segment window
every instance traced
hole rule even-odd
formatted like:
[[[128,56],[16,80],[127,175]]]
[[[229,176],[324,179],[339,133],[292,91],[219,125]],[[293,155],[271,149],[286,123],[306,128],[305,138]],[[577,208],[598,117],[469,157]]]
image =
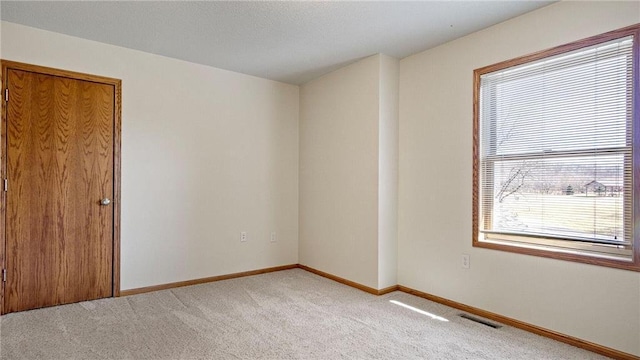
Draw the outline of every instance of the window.
[[[640,224],[640,203],[640,94],[638,87],[640,24],[516,59],[474,70],[474,169],[473,242],[475,246],[569,260],[640,271]]]

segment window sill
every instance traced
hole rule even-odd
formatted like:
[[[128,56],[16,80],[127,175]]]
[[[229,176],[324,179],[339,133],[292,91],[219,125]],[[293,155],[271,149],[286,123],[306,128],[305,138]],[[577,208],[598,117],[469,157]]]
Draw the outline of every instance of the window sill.
[[[638,249],[635,249],[632,261],[622,258],[618,258],[614,256],[595,254],[578,250],[570,249],[549,249],[539,248],[535,245],[506,243],[501,241],[487,240],[482,240],[473,239],[473,247],[483,248],[503,251],[527,255],[542,257],[588,264],[600,266],[640,272],[640,255]]]

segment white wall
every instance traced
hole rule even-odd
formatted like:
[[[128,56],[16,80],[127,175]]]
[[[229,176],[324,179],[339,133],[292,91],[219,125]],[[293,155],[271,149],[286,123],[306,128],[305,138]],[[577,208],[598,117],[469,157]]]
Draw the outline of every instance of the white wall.
[[[300,263],[376,289],[397,285],[397,186],[398,164],[398,91],[399,61],[388,56],[379,54],[359,61],[303,85],[300,92],[300,176],[299,253]]]
[[[2,22],[1,52],[4,59],[112,77],[122,79],[122,219],[121,242],[121,290],[288,264],[297,264],[298,208],[298,87],[191,63],[8,23]],[[241,231],[248,231],[248,241],[242,244],[238,238]],[[270,231],[277,231],[277,243],[269,242]]]
[[[398,161],[399,139],[398,135],[399,79],[399,61],[389,56],[380,55],[379,116],[379,155],[378,192],[378,286],[379,289],[397,285],[397,241]]]
[[[379,56],[372,56],[304,84],[300,90],[300,170],[299,257],[300,263],[373,288],[377,288],[378,200],[378,178]]]
[[[398,276],[400,284],[640,356],[640,273],[472,247],[471,229],[472,183],[472,82],[474,69],[640,22],[640,2],[560,2],[402,60],[400,64],[400,113],[399,264]],[[461,254],[470,254],[471,268],[467,270],[461,268]]]

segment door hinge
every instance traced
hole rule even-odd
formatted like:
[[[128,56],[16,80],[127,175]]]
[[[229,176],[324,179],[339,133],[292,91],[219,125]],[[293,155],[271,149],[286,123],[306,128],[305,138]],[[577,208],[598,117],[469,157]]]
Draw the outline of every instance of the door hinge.
[[[9,90],[7,87],[5,90],[5,101],[8,102],[9,96]]]
[[[3,182],[3,188],[4,192],[7,192],[8,190],[8,179],[5,178]]]
[[[2,281],[5,282],[6,282],[6,269],[3,269],[2,272]]]

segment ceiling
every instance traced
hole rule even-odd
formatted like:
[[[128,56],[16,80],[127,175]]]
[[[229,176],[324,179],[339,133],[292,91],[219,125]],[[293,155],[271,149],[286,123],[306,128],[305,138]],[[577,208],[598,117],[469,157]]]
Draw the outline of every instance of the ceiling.
[[[28,1],[0,1],[0,16],[2,20],[215,67],[293,84],[300,84],[364,57],[379,53],[402,58],[438,45],[549,4],[553,1],[502,1],[338,2],[292,2],[270,1],[242,2],[150,1],[104,2]]]

